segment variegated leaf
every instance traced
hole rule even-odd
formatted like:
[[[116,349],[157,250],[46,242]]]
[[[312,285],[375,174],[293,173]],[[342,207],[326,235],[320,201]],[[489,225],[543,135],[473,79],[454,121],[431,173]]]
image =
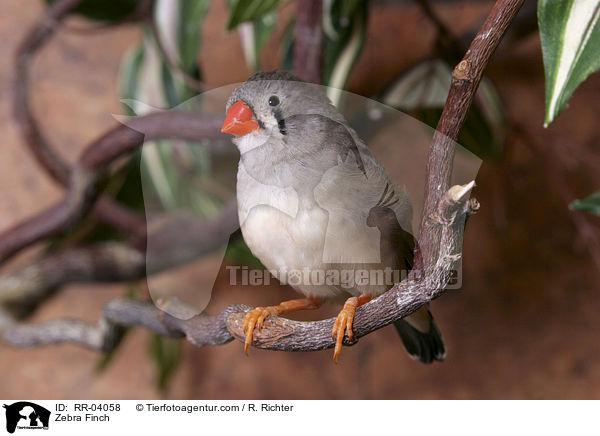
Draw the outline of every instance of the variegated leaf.
[[[600,0],[540,0],[538,4],[538,18],[544,62],[546,86],[546,103],[545,126],[551,123],[562,111],[575,89],[592,73],[600,68]]]

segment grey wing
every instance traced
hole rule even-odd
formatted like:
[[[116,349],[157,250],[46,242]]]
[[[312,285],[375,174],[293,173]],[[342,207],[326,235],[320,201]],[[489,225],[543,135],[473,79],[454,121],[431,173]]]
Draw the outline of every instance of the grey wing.
[[[344,174],[347,178],[358,182],[359,189],[355,189],[356,184],[350,188],[356,193],[358,197],[347,200],[360,205],[367,213],[374,207],[388,207],[395,213],[397,221],[405,232],[412,233],[412,206],[407,192],[404,187],[396,186],[382,164],[374,155],[353,129],[340,123],[331,121],[343,128],[343,132],[336,131],[336,137],[339,147],[352,151],[352,156],[358,155],[355,159],[354,165],[350,164],[344,167]],[[361,173],[366,179],[360,180]]]
[[[328,243],[325,250],[327,261],[334,262],[381,263],[382,259],[380,239],[382,235],[374,225],[368,222],[373,208],[384,207],[393,212],[396,223],[406,232],[411,233],[412,208],[406,190],[395,187],[389,175],[381,164],[353,130],[336,121],[331,121],[330,128],[335,133],[327,137],[335,140],[334,147],[338,151],[340,157],[339,164],[325,172],[320,183],[315,190],[315,197],[320,206],[330,213],[330,220],[328,228]],[[345,242],[348,249],[344,250],[342,246],[331,250],[328,257],[328,248],[335,248],[335,243],[338,239]]]
[[[356,167],[366,176],[365,167],[357,143],[349,130],[341,123],[325,116],[318,114],[296,114],[285,119],[286,129],[291,133],[296,133],[288,135],[298,139],[288,144],[294,148],[290,152],[292,156],[304,162],[306,166],[312,167],[323,166],[327,169],[336,164],[339,160],[346,161],[350,155],[354,160]],[[330,164],[332,157],[334,164]]]

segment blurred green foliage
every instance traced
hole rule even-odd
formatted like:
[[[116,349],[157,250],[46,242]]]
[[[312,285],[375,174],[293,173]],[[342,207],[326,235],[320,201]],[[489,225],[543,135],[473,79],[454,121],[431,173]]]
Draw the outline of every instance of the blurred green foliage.
[[[570,207],[574,210],[582,211],[586,211],[594,214],[600,216],[600,191],[598,191],[582,200],[577,200],[571,203]]]

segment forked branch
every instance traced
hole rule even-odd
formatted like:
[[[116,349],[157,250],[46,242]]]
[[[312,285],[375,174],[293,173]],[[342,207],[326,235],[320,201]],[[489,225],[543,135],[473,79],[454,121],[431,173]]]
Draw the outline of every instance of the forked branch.
[[[376,299],[357,309],[353,328],[356,339],[412,313],[424,304],[443,294],[460,263],[465,219],[479,208],[477,200],[468,198],[475,182],[462,186],[449,186],[456,140],[462,127],[487,63],[524,0],[498,0],[472,43],[464,58],[454,70],[450,91],[430,149],[427,171],[425,202],[419,240],[423,251],[416,257],[421,260],[418,270],[424,271],[422,277],[410,276]],[[199,315],[188,320],[175,319],[161,311],[151,303],[133,300],[117,299],[108,304],[98,325],[83,324],[78,321],[61,320],[35,325],[13,324],[4,330],[4,340],[16,346],[33,346],[63,342],[75,342],[91,348],[103,350],[110,348],[113,329],[117,326],[141,326],[168,337],[185,337],[194,345],[219,345],[236,338],[243,341],[242,320],[249,307],[241,305],[230,306],[216,316]],[[334,319],[310,322],[299,322],[277,317],[269,317],[261,332],[256,332],[254,346],[261,348],[291,351],[310,351],[333,347],[331,334]],[[79,163],[87,170],[98,171],[126,148],[140,145],[131,143],[126,147],[106,139],[88,150]],[[97,186],[93,181],[86,186]]]

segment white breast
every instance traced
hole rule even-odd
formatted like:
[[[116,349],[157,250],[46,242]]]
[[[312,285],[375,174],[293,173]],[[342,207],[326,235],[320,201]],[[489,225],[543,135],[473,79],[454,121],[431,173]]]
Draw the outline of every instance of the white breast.
[[[293,190],[263,185],[248,176],[241,165],[238,174],[238,209],[243,236],[248,246],[256,257],[283,283],[287,283],[306,295],[327,298],[354,295],[358,295],[364,290],[317,283],[311,280],[297,280],[298,275],[305,275],[313,271],[322,271],[325,275],[330,269],[349,270],[368,262],[379,261],[378,243],[379,233],[376,229],[358,227],[344,210],[327,211],[317,204],[310,208],[300,207],[298,197]],[[384,292],[384,287],[376,293]],[[290,274],[296,276],[290,279]]]

